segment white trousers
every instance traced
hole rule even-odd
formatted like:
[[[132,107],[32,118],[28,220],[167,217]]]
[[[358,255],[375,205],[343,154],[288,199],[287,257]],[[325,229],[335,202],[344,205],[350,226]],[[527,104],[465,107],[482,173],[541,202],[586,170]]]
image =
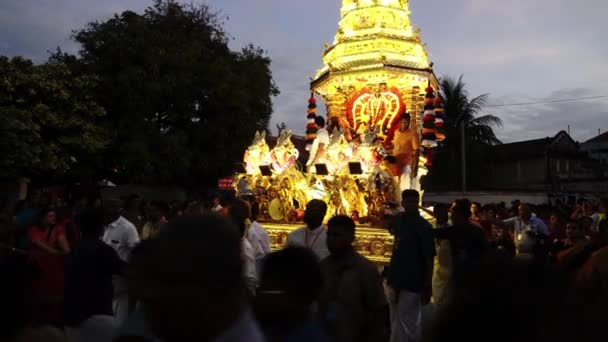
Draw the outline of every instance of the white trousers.
[[[410,189],[412,188],[411,173],[411,168],[410,166],[406,166],[401,169],[401,174],[398,181],[399,183],[399,188],[401,192],[405,190]]]
[[[419,342],[421,339],[422,327],[421,329],[422,318],[421,295],[417,293],[401,290],[398,295],[396,311],[393,316],[390,342]]]
[[[122,325],[128,317],[129,313],[129,297],[128,297],[126,280],[122,277],[116,275],[113,279],[114,291],[113,306],[114,318],[117,324]]]

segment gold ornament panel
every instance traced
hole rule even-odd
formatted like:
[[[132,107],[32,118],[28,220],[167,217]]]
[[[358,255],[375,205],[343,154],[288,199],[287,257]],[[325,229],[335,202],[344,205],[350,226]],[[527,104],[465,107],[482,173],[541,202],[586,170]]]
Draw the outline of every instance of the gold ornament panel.
[[[386,229],[378,227],[364,226],[358,226],[356,231],[355,248],[358,252],[365,256],[372,261],[379,265],[387,265],[390,261],[393,245],[394,238]],[[303,224],[276,223],[268,222],[262,222],[263,227],[266,229],[269,235],[272,250],[275,251],[286,247],[288,234],[293,231],[304,226]]]
[[[429,67],[428,57],[423,45],[417,42],[396,39],[388,37],[376,37],[378,38],[358,41],[351,41],[336,45],[331,49],[327,51],[323,59],[330,70],[370,63],[374,61],[377,62],[390,62],[414,68],[424,69]]]
[[[334,41],[334,45],[349,39],[357,39],[381,32],[389,33],[402,38],[413,38],[416,32],[412,26],[409,17],[409,11],[407,10],[383,7],[372,7],[374,8],[357,9],[350,12],[340,21],[339,28]]]

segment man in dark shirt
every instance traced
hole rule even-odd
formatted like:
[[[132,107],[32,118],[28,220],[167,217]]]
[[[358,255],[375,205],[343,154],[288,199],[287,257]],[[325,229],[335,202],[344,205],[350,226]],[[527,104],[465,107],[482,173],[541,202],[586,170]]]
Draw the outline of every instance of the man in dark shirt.
[[[472,224],[470,220],[471,215],[470,204],[468,200],[464,199],[455,201],[450,210],[453,226],[445,228],[436,229],[434,232],[436,240],[449,240],[452,253],[452,265],[453,267],[452,274],[459,272],[464,268],[472,265],[481,262],[488,251],[489,246],[484,233],[479,227]]]
[[[396,216],[392,222],[390,229],[394,232],[395,238],[394,247],[388,274],[388,283],[397,296],[397,308],[393,316],[391,342],[418,342],[421,337],[421,307],[429,303],[431,294],[434,257],[436,253],[432,225],[419,215],[419,193],[414,190],[405,190],[402,194],[402,203],[404,212]]]
[[[328,221],[327,244],[330,255],[320,263],[324,278],[323,287],[319,301],[319,309],[320,319],[329,335],[337,342],[366,342],[387,341],[390,332],[388,306],[381,279],[377,266],[372,262],[354,250],[353,244],[355,237],[355,223],[349,216],[336,216]]]
[[[112,303],[114,290],[112,283],[112,276],[122,273],[124,262],[119,258],[114,249],[103,242],[100,238],[103,233],[105,221],[103,211],[99,209],[91,209],[82,213],[80,219],[81,225],[82,239],[74,245],[66,263],[65,314],[65,321],[68,328],[68,333],[75,341],[88,340],[94,335],[99,338],[104,335],[113,333],[115,328]]]

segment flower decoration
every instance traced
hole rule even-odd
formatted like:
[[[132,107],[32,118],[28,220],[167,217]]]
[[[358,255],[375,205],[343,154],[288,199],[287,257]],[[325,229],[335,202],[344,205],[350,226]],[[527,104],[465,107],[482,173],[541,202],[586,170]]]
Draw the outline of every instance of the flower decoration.
[[[306,131],[306,145],[305,149],[309,152],[312,147],[313,142],[316,137],[317,128],[315,122],[317,111],[316,99],[314,97],[314,93],[311,93],[311,97],[308,101],[307,120]]]

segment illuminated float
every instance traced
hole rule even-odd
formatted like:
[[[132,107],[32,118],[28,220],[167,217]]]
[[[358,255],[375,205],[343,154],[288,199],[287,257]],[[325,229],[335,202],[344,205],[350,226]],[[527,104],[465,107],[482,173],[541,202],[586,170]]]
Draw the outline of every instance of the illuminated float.
[[[420,31],[413,28],[409,18],[410,13],[408,0],[343,0],[339,28],[332,46],[327,43],[323,56],[324,67],[317,72],[311,83],[312,95],[307,113],[307,150],[315,136],[316,95],[325,100],[330,141],[321,168],[314,173],[308,173],[297,163],[298,152],[291,140],[291,130],[282,130],[275,147],[271,151],[266,143],[264,131],[257,134],[244,156],[245,167],[235,178],[235,187],[239,195],[254,195],[260,204],[262,221],[269,232],[274,249],[282,247],[289,232],[303,225],[301,221],[306,203],[312,199],[321,199],[328,203],[328,217],[338,214],[351,216],[359,222],[356,242],[358,251],[380,264],[389,262],[393,239],[385,229],[379,227],[385,204],[389,201],[399,202],[399,178],[409,177],[408,188],[420,189],[420,178],[426,174],[437,139],[445,136],[436,130],[442,126],[443,113],[440,100],[436,95],[437,83],[425,46],[420,39]],[[411,165],[396,165],[393,154],[399,127],[404,114],[410,117],[410,127],[416,140],[412,147]]]

